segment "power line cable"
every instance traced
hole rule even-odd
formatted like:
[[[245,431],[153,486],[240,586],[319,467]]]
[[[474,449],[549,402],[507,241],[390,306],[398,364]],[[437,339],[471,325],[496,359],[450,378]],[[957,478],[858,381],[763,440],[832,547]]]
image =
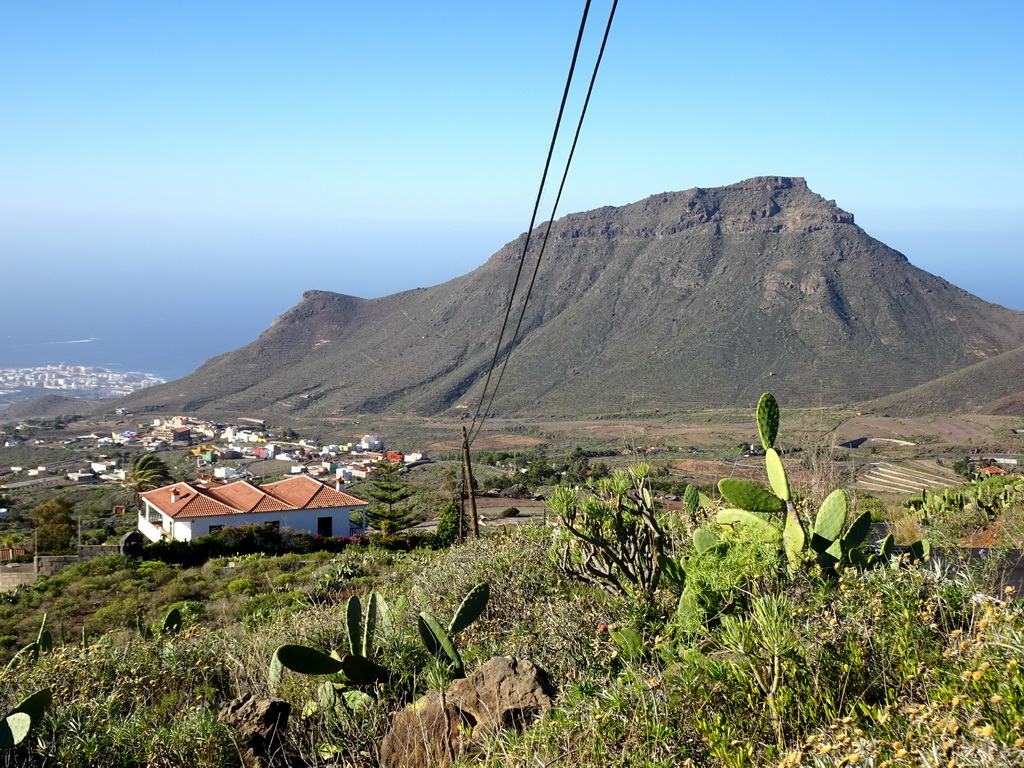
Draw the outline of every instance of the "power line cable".
[[[531,217],[513,286],[510,294],[494,354],[489,366],[482,393],[472,420],[469,432],[473,433],[489,388],[492,374],[496,368],[515,298],[521,278],[546,183],[547,177],[553,158],[561,123],[568,98],[592,0],[586,0],[576,41],[559,108]]]
[[[533,291],[540,266],[550,235],[559,203],[564,190],[572,160],[580,137],[583,123],[587,112],[607,43],[617,6],[618,0],[613,0],[599,50],[595,62],[558,189],[545,230],[544,235],[514,332],[511,336],[509,348],[483,414],[478,423],[477,416],[482,412],[479,405],[471,427],[469,440],[470,444],[479,433],[492,406],[511,357],[513,349],[524,319],[528,303]],[[516,281],[518,283],[526,255],[525,246]],[[514,294],[514,289],[506,313],[506,323],[510,311]],[[574,68],[580,42],[579,37],[573,59]],[[494,360],[496,361],[500,350],[501,336],[499,341]],[[539,192],[534,212],[535,217],[541,195]],[[487,381],[489,383],[495,362],[492,362],[492,367],[488,374]],[[586,9],[580,31],[581,37],[586,17]],[[487,383],[481,398],[481,406],[486,395]],[[572,76],[572,67],[570,73],[570,81]],[[547,171],[547,163],[545,169],[545,178]],[[562,115],[560,110],[559,123]],[[567,81],[566,94],[569,85]],[[563,95],[563,108],[565,96]]]

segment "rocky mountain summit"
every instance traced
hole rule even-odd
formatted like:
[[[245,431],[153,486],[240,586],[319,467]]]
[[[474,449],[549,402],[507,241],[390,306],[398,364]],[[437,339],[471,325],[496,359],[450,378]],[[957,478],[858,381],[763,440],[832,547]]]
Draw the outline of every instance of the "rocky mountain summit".
[[[904,256],[873,238],[855,224],[853,215],[810,190],[802,178],[756,177],[730,186],[659,194],[623,207],[606,207],[562,217],[553,224],[536,285],[493,411],[504,414],[590,415],[653,408],[751,404],[769,388],[787,406],[860,401],[905,390],[1024,345],[1024,313],[990,304],[910,264]],[[132,395],[123,402],[133,408],[209,413],[302,412],[312,416],[384,411],[435,414],[475,405],[490,364],[526,234],[505,245],[478,269],[443,284],[372,299],[312,290],[251,344],[208,361],[190,376]],[[545,236],[543,226],[534,231],[526,258],[529,275]]]

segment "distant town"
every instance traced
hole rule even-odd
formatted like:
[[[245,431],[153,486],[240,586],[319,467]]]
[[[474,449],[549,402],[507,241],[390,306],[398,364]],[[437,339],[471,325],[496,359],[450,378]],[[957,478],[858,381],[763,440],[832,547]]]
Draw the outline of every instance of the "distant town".
[[[0,429],[0,443],[7,449],[25,444],[73,449],[95,450],[127,448],[150,452],[178,449],[190,451],[195,458],[196,475],[216,482],[252,478],[243,466],[248,462],[274,460],[292,463],[276,468],[283,474],[306,474],[340,484],[369,478],[375,463],[385,460],[409,467],[429,461],[421,451],[403,453],[385,449],[383,439],[374,435],[364,435],[360,441],[342,445],[316,445],[291,430],[278,437],[266,430],[263,421],[256,419],[240,419],[245,425],[224,425],[190,417],[155,418],[151,424],[139,424],[136,428],[107,433],[94,432],[65,437],[55,442],[26,438],[21,435],[31,427],[22,424],[10,430]],[[87,464],[80,459],[72,460],[73,468],[49,466],[13,466],[0,468],[0,479],[7,483],[25,478],[38,482],[40,478],[64,475],[75,484],[105,481],[119,483],[126,481],[126,462],[120,458],[103,455]],[[118,415],[129,415],[121,408]]]
[[[21,399],[42,394],[39,390],[68,392],[72,396],[93,399],[122,397],[140,389],[163,383],[163,380],[146,373],[134,372],[117,372],[99,367],[60,365],[26,368],[0,368],[0,397],[12,397]]]

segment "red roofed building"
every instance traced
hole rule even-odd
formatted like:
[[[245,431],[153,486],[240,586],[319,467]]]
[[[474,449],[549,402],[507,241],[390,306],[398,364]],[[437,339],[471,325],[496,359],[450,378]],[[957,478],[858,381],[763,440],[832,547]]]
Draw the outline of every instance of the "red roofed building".
[[[979,472],[981,474],[985,474],[991,476],[1000,475],[1004,475],[1008,474],[1005,470],[999,467],[993,466],[988,466],[980,469]]]
[[[246,481],[220,485],[200,486],[182,482],[140,494],[144,508],[139,514],[138,529],[153,542],[165,538],[188,541],[224,527],[270,524],[285,528],[327,536],[349,536],[364,531],[366,502],[305,475],[257,487]]]

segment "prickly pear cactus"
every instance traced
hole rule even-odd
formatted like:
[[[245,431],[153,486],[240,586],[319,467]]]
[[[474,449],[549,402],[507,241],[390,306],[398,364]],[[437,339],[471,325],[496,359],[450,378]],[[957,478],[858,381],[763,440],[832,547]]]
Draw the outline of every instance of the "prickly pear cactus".
[[[484,582],[474,587],[465,597],[449,624],[448,632],[453,635],[457,634],[474,622],[486,608],[489,598],[489,583]]]
[[[310,647],[298,645],[286,644],[278,647],[273,655],[268,675],[268,680],[273,688],[279,685],[282,679],[285,668],[301,674],[314,675],[334,674],[343,671],[343,665],[341,661],[318,650]]]
[[[700,528],[695,531],[692,538],[694,547],[698,554],[702,554],[718,544],[719,540],[717,534],[712,530],[708,528]]]
[[[757,424],[762,446],[765,451],[774,447],[778,431],[780,419],[780,412],[778,404],[773,395],[765,392],[760,399],[757,408]]]
[[[721,510],[715,518],[720,525],[729,526],[738,524],[747,527],[763,536],[775,539],[781,539],[782,532],[778,526],[754,512],[742,509],[734,509],[729,508]]]
[[[424,612],[419,615],[417,622],[418,631],[424,645],[430,653],[439,658],[447,659],[455,676],[464,677],[464,667],[462,659],[450,635],[445,629],[431,614]]]
[[[780,514],[786,511],[785,502],[774,494],[751,482],[737,478],[724,478],[718,482],[719,490],[724,498],[731,504],[741,509],[768,514]]]
[[[806,546],[806,533],[794,507],[790,505],[787,511],[786,522],[783,531],[783,542],[789,570],[792,575],[802,563]]]
[[[780,456],[774,448],[769,448],[766,450],[765,461],[769,482],[775,494],[784,501],[790,501],[790,490],[788,482],[788,478]]]

